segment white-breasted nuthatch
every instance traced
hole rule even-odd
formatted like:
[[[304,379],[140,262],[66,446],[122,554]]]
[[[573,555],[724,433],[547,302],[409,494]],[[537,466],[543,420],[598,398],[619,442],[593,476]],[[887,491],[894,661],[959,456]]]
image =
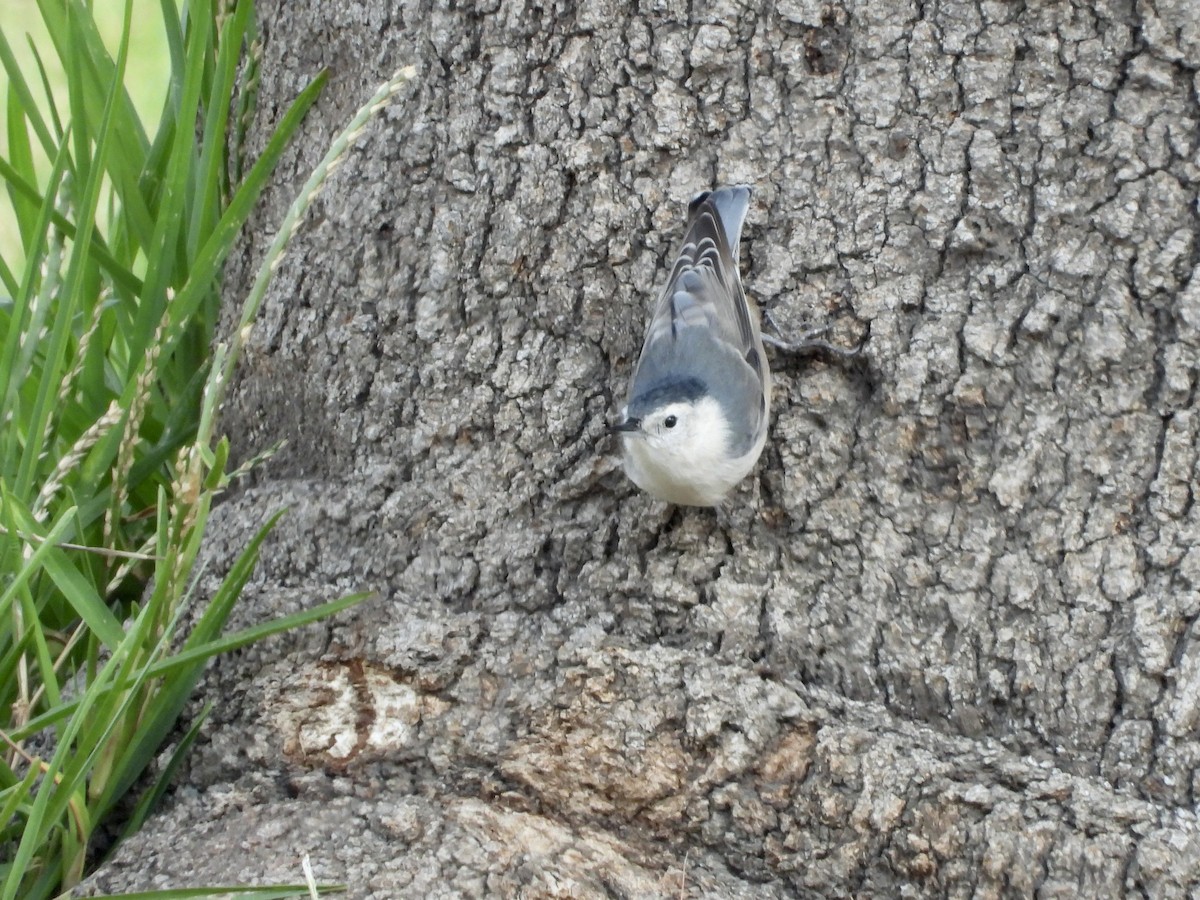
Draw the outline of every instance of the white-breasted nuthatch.
[[[714,506],[753,469],[768,435],[771,383],[757,312],[744,295],[738,268],[739,235],[749,206],[750,188],[736,185],[697,195],[689,205],[689,222],[682,247],[650,321],[620,421],[611,428],[622,436],[625,472],[638,487],[661,499],[681,505]]]
[[[662,500],[682,505],[715,506],[752,470],[762,452],[768,432],[771,397],[771,378],[763,342],[794,353],[822,351],[847,360],[858,356],[863,345],[848,351],[819,339],[828,328],[808,329],[799,342],[789,343],[762,334],[757,309],[745,296],[738,268],[740,234],[752,194],[748,186],[732,186],[698,194],[689,204],[687,232],[666,286],[654,310],[619,422],[610,428],[622,437],[625,471],[636,486]]]

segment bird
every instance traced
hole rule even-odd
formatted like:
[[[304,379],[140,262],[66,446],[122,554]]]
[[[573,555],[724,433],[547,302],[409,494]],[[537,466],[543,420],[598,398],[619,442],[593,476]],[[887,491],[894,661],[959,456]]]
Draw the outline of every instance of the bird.
[[[739,243],[751,196],[750,186],[737,185],[700,192],[689,203],[686,233],[664,289],[657,301],[618,421],[609,427],[623,442],[623,469],[634,484],[654,497],[681,506],[718,507],[736,485],[750,473],[761,454],[768,436],[772,383],[764,345],[792,354],[823,352],[847,361],[860,355],[866,340],[850,351],[822,340],[828,326],[809,328],[793,343],[762,333],[759,310],[745,295],[739,272]]]
[[[772,385],[758,313],[744,293],[739,272],[739,239],[752,194],[749,186],[737,185],[699,193],[689,202],[685,237],[649,323],[620,418],[610,429],[622,438],[624,471],[636,486],[655,497],[678,505],[716,507],[754,467],[767,439]]]

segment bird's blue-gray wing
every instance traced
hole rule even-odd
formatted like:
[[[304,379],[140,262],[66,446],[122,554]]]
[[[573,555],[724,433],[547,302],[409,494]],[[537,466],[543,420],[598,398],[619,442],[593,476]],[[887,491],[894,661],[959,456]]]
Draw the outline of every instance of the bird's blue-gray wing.
[[[740,233],[749,206],[750,190],[740,185],[698,195],[691,203],[689,225],[665,288],[659,299],[647,330],[645,348],[666,337],[676,338],[681,327],[694,326],[709,327],[719,339],[729,342],[744,355],[757,348],[756,334],[738,272]]]
[[[738,268],[740,233],[749,205],[750,189],[742,186],[724,188],[698,196],[689,207],[689,224],[682,246],[650,322],[630,394],[631,402],[653,391],[661,391],[673,381],[698,380],[729,409],[738,410],[737,432],[756,435],[766,414],[766,365],[758,332],[741,284]],[[747,405],[745,398],[758,396],[761,401]]]

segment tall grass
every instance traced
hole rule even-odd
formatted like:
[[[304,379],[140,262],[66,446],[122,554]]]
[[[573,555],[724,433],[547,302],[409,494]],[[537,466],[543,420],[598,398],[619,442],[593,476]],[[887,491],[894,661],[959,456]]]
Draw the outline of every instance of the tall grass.
[[[160,13],[171,62],[166,101],[155,129],[146,129],[124,87],[130,52],[131,2],[126,1],[119,47],[110,54],[84,0],[36,0],[66,80],[66,103],[55,102],[44,60],[35,51],[33,72],[19,65],[7,35],[0,33],[0,62],[8,76],[7,157],[0,160],[0,180],[11,198],[20,245],[0,266],[0,900],[49,897],[79,882],[93,860],[88,850],[98,832],[121,840],[139,827],[198,731],[195,722],[124,821],[112,821],[118,802],[156,760],[207,660],[215,654],[331,614],[362,598],[348,597],[229,636],[221,632],[274,518],[245,549],[184,638],[176,627],[192,596],[197,555],[214,498],[240,473],[227,470],[228,442],[216,435],[216,414],[245,329],[228,349],[212,346],[223,263],[277,161],[324,82],[323,75],[297,97],[259,159],[246,166],[238,147],[258,74],[252,3],[192,0],[181,15],[174,0],[161,0]],[[241,321],[250,322],[271,268],[320,180],[307,186],[265,262]],[[377,104],[365,106],[318,173],[321,179]]]
[[[170,70],[170,59],[160,18],[159,0],[134,0],[125,83],[134,106],[147,131],[155,131],[164,102]],[[61,109],[67,106],[67,74],[55,53],[38,10],[38,0],[3,0],[0,4],[0,31],[8,37],[14,58],[24,72],[37,73],[38,59],[34,53],[40,51],[46,79]],[[97,30],[111,53],[119,44],[124,17],[123,2],[91,3]],[[15,269],[22,261],[19,236],[5,191],[0,191],[0,252]],[[6,122],[8,79],[4,69],[0,67],[0,123]],[[33,148],[36,170],[41,178],[49,171],[49,162],[35,141]],[[0,127],[0,155],[9,156],[6,129]],[[106,205],[102,200],[98,213],[99,227],[105,228]]]

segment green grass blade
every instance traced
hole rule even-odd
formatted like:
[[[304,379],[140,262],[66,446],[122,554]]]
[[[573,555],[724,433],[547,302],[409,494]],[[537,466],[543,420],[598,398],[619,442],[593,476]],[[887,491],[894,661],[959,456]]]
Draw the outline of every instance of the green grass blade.
[[[123,93],[121,86],[127,57],[131,8],[127,1],[125,23],[119,48],[115,78],[110,85],[96,138],[93,163],[87,167],[87,180],[79,206],[80,214],[78,241],[71,245],[71,255],[56,316],[49,335],[44,369],[38,387],[36,400],[29,417],[28,441],[15,482],[17,493],[26,494],[34,482],[38,461],[41,457],[53,408],[52,399],[58,390],[66,361],[64,357],[72,317],[82,304],[89,273],[90,256],[86,251],[96,224],[94,218],[100,196],[106,159],[112,148],[112,135],[117,97]],[[82,121],[84,113],[73,108],[81,103],[81,91],[72,90],[73,115]],[[44,14],[47,3],[41,0]],[[85,141],[84,152],[89,149]],[[82,161],[76,156],[77,165]]]
[[[180,253],[179,235],[190,217],[190,193],[195,155],[195,128],[180,127],[176,130],[162,180],[162,190],[155,227],[146,244],[150,251],[141,304],[134,317],[128,340],[129,376],[136,372],[163,316],[168,288],[174,284],[176,275],[186,264]],[[180,107],[177,117],[179,123],[195,122],[198,114],[204,83],[205,60],[212,29],[211,0],[203,0],[199,7],[190,8],[187,51],[188,66],[185,72]],[[188,314],[173,301],[171,305],[171,321],[177,326]]]
[[[73,510],[67,509],[60,514],[55,522],[38,541],[32,541],[35,545],[33,550],[20,568],[8,582],[0,596],[0,616],[7,615],[9,608],[25,585],[29,584],[44,567],[46,558],[55,551],[57,544],[64,540],[72,524]],[[16,544],[17,535],[37,532],[29,527],[31,522],[27,512],[22,515],[17,508],[19,502],[5,489],[0,481],[0,507],[6,536]]]
[[[46,843],[49,833],[57,828],[68,805],[75,803],[74,808],[78,811],[80,804],[79,772],[87,762],[87,758],[72,758],[76,739],[88,720],[90,711],[100,696],[105,693],[113,677],[136,641],[136,632],[131,630],[130,634],[105,665],[99,671],[76,706],[75,712],[61,732],[54,754],[46,766],[41,785],[27,811],[25,828],[11,862],[14,873],[27,873],[31,871],[34,855]],[[35,886],[31,887],[23,877],[11,877],[0,886],[0,900],[15,900],[20,890],[22,897],[42,896],[43,892]],[[56,884],[62,873],[43,871],[39,877],[43,879],[50,875]],[[69,774],[63,770],[68,760],[75,771]]]
[[[10,83],[7,102],[7,134],[10,162],[13,169],[30,181],[35,179],[33,154],[29,138],[26,116],[19,103],[18,94]],[[40,203],[9,190],[10,198],[23,244],[27,249],[33,242],[33,233]]]
[[[201,237],[210,233],[221,212],[220,205],[225,152],[225,136],[241,50],[252,10],[250,4],[239,4],[223,25],[218,43],[219,50],[209,94],[217,100],[207,105],[204,133],[208,139],[203,144],[197,170],[198,179],[190,226],[188,230],[188,258],[193,261],[198,251]],[[213,140],[211,136],[221,136],[222,140]]]
[[[48,33],[62,60],[75,56],[88,59],[95,68],[90,74],[92,81],[77,85],[86,92],[85,99],[91,111],[103,109],[110,102],[107,86],[117,82],[120,91],[112,99],[114,124],[120,133],[117,139],[120,151],[133,157],[143,154],[148,143],[144,127],[130,98],[124,88],[124,70],[122,61],[112,59],[87,4],[77,0],[36,0]],[[123,27],[123,36],[130,30]]]
[[[0,256],[0,281],[9,295],[8,297],[0,297],[0,332],[6,331],[9,326],[8,314],[10,315],[13,304],[12,298],[18,291],[18,283],[12,271],[4,259]]]
[[[42,275],[39,264],[47,241],[46,236],[57,191],[66,166],[68,145],[65,139],[55,157],[32,243],[27,246],[25,271],[20,285],[14,295],[9,329],[0,352],[0,421],[25,424],[28,420],[18,407],[18,393],[29,373],[18,370],[22,339],[35,342],[39,337],[30,327],[31,321],[38,313],[35,307],[38,281]],[[8,467],[22,458],[19,429],[15,427],[0,429],[0,448],[3,452],[4,475],[15,475]],[[7,165],[0,159],[0,171]]]
[[[83,54],[76,49],[81,39],[78,24],[73,17],[68,20],[65,32],[50,31],[52,36],[57,33],[64,34],[65,50],[60,50],[60,58],[68,74],[68,109],[72,125],[71,136],[74,147],[72,155],[74,179],[81,184],[87,183],[92,177],[93,161],[91,151],[95,123],[89,113],[87,105],[88,95],[95,87],[84,70]],[[87,215],[95,215],[93,208]],[[45,7],[43,3],[43,16],[45,16]]]
[[[156,807],[163,794],[174,778],[199,734],[201,728],[213,708],[213,704],[209,702],[202,709],[178,743],[167,762],[156,776],[154,784],[142,794],[124,826],[120,836],[110,849],[109,854],[122,842],[140,830],[149,815]]]
[[[360,592],[248,628],[230,635],[195,645],[151,666],[151,674],[165,675],[181,667],[247,646],[275,634],[293,630],[332,616],[374,596],[374,592]]]
[[[72,562],[66,553],[56,548],[51,548],[43,557],[43,568],[59,588],[63,596],[89,628],[109,649],[113,649],[120,644],[125,635],[120,623],[108,608],[94,586]]]
[[[25,111],[46,155],[50,158],[55,154],[58,142],[54,140],[39,112],[39,107],[31,92],[9,44],[1,30],[0,33],[0,62],[7,76],[12,90],[16,93],[20,108]]]
[[[152,228],[153,217],[133,184],[126,179],[126,165],[135,172],[139,171],[149,145],[144,129],[124,86],[125,62],[111,58],[89,10],[80,0],[38,0],[39,8],[52,41],[64,63],[78,67],[78,73],[68,82],[71,89],[72,117],[79,134],[99,132],[100,125],[99,110],[114,121],[111,130],[116,152],[103,163],[117,165],[112,173],[114,186],[122,200],[124,216],[144,246]],[[82,163],[89,161],[86,151],[81,147],[75,157]],[[116,96],[106,91],[106,86],[117,84]],[[127,40],[127,26],[121,39]],[[85,178],[85,173],[81,170],[78,177]]]
[[[285,512],[281,509],[272,515],[238,556],[224,580],[190,634],[184,646],[185,650],[212,639],[221,632],[233,605],[257,563],[261,546]]]
[[[51,81],[39,50],[35,42],[27,35],[29,49],[39,73],[42,89],[47,101],[47,110],[51,120],[56,143],[61,142],[65,134],[65,129],[59,117],[57,107],[54,101],[54,93]]]
[[[168,105],[178,104],[179,93],[182,88],[183,72],[186,66],[183,31],[176,0],[160,0],[160,10],[164,27],[164,37],[170,59],[171,85],[168,91],[167,101]]]
[[[31,591],[23,590],[20,597],[23,621],[30,624],[24,631],[28,638],[27,644],[32,644],[38,670],[38,679],[45,695],[45,703],[52,707],[58,705],[61,701],[53,663],[45,633],[38,625],[39,619],[38,610]]]
[[[141,191],[151,208],[157,210],[161,201],[164,174],[174,141],[178,124],[177,113],[181,102],[185,69],[187,65],[183,30],[175,0],[160,0],[160,9],[164,30],[164,38],[170,61],[168,83],[158,128],[144,161],[140,184]],[[194,127],[194,123],[189,123],[184,127]]]
[[[0,824],[9,822],[16,814],[21,805],[27,802],[33,787],[42,773],[36,765],[30,765],[25,775],[21,781],[6,789],[6,795],[4,801],[0,806]]]
[[[27,828],[43,829],[45,823],[60,822],[70,804],[74,815],[86,814],[88,818],[86,833],[90,833],[90,821],[94,816],[93,807],[79,807],[85,795],[89,775],[94,778],[96,763],[141,696],[139,689],[149,677],[145,666],[138,662],[144,657],[143,648],[149,646],[151,659],[166,650],[170,635],[167,631],[154,638],[151,634],[156,619],[148,604],[134,620],[125,638],[89,685],[59,737],[55,752],[49,763],[43,785],[54,784],[53,790],[40,790],[30,813]],[[25,848],[27,835],[23,835],[18,851],[18,858]],[[36,830],[32,841],[36,843],[39,838]]]
[[[230,151],[228,161],[228,180],[231,185],[240,184],[245,167],[246,147],[246,137],[251,125],[254,111],[256,107],[261,77],[261,55],[262,47],[256,19],[252,17],[245,37],[247,48],[244,66],[239,75],[239,86],[237,92],[237,108],[231,131]]]
[[[173,672],[172,678],[163,683],[148,717],[140,723],[138,737],[124,749],[107,788],[98,799],[97,808],[102,815],[116,798],[124,794],[154,757],[158,748],[175,723],[202,672],[205,659],[196,659],[191,666],[181,666]],[[184,644],[185,650],[220,634],[236,600],[257,563],[261,545],[282,515],[281,511],[272,516],[238,557]],[[174,565],[170,559],[165,566]]]
[[[212,639],[150,664],[147,669],[147,677],[169,677],[180,671],[219,655],[250,645],[270,636],[299,628],[333,616],[375,595],[372,591],[354,594],[251,627],[220,638]],[[74,713],[79,701],[67,701],[61,708],[41,714],[19,729],[14,730],[11,736],[15,740],[22,740],[44,729],[54,726]]]
[[[214,284],[238,234],[255,206],[286,146],[327,81],[328,73],[323,71],[298,95],[280,122],[263,152],[240,185],[218,223],[193,262],[188,280],[176,296],[174,303],[180,315],[192,315]]]
[[[127,268],[116,260],[105,246],[101,237],[93,233],[89,250],[95,260],[118,286],[132,294],[140,295],[142,291],[142,281]],[[8,185],[12,191],[24,198],[40,204],[44,201],[47,192],[39,191],[29,182],[24,179],[6,160],[0,157],[0,176]],[[72,241],[77,240],[77,230],[75,225],[60,213],[52,209],[49,220]],[[63,155],[64,163],[69,160],[65,139],[60,145]]]

